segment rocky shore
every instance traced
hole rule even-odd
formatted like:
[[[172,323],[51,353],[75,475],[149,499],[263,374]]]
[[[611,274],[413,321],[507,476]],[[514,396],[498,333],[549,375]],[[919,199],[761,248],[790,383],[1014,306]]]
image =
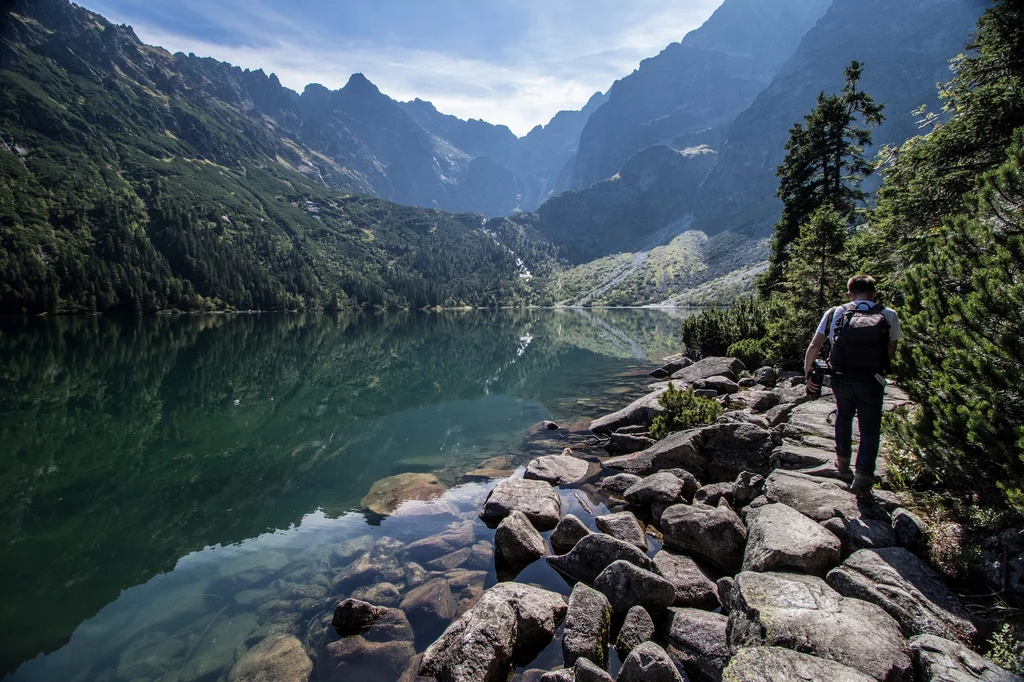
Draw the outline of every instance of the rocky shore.
[[[840,681],[1022,680],[972,651],[979,630],[959,598],[918,556],[925,524],[880,483],[869,501],[855,498],[835,471],[830,415],[836,407],[827,390],[819,401],[804,401],[800,379],[763,368],[751,373],[735,358],[709,358],[696,363],[677,357],[652,374],[720,400],[727,411],[716,423],[653,440],[646,433],[668,383],[652,383],[649,394],[589,424],[590,445],[543,455],[512,471],[511,461],[491,460],[464,477],[480,494],[452,501],[429,473],[375,485],[374,512],[454,517],[442,533],[404,543],[389,537],[355,539],[332,549],[332,557],[347,563],[308,599],[307,622],[265,629],[258,644],[240,655],[229,674],[230,681],[295,680],[436,682],[607,682],[823,680]],[[907,399],[890,387],[885,406],[890,410]],[[480,520],[495,532],[480,538]]]

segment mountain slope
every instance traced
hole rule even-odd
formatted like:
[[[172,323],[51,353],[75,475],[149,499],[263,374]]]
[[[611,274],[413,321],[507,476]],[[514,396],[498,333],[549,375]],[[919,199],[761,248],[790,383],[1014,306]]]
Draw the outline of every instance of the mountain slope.
[[[271,78],[211,60],[175,55],[141,44],[130,28],[112,25],[99,16],[59,0],[17,3],[3,18],[0,57],[0,312],[249,308],[462,305],[487,305],[539,300],[539,282],[522,277],[516,254],[542,275],[549,249],[503,220],[486,231],[479,216],[456,216],[333,191],[321,177],[329,173],[334,185],[363,190],[379,177],[377,165],[356,163],[367,158],[353,131],[369,134],[354,115],[343,121],[351,163],[346,166],[288,136],[285,126],[297,112],[323,104],[315,90],[305,104]],[[412,125],[404,130],[410,143],[420,144],[420,156],[395,153],[390,181],[412,192],[422,187],[406,172],[429,153],[429,145]],[[356,79],[333,97],[375,100],[369,84]],[[381,95],[375,99],[381,112],[392,111]],[[277,116],[258,115],[256,101]]]
[[[783,160],[790,127],[812,109],[819,91],[836,92],[842,89],[844,68],[855,58],[865,64],[861,87],[877,101],[886,103],[886,121],[874,134],[875,145],[899,144],[918,133],[912,111],[925,104],[934,111],[938,104],[935,84],[949,79],[948,61],[960,52],[987,2],[978,0],[836,0],[818,23],[811,29],[776,78],[731,125],[715,167],[697,192],[695,226],[711,234],[724,229],[742,229],[765,235],[778,217],[781,205],[774,197],[777,184],[775,169]]]

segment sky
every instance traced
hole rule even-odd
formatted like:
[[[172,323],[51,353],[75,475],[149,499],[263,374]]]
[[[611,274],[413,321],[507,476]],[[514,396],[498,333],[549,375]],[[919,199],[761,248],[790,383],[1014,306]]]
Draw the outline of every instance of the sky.
[[[284,85],[301,92],[307,83],[319,83],[332,89],[343,87],[352,73],[360,72],[391,97],[403,101],[419,98],[430,101],[442,112],[508,126],[516,135],[525,135],[534,125],[545,124],[561,109],[580,109],[595,92],[606,91],[613,83],[705,21],[723,0],[360,0],[78,0],[83,5],[115,23],[132,25],[142,42],[182,52],[212,57],[246,68],[276,73]]]

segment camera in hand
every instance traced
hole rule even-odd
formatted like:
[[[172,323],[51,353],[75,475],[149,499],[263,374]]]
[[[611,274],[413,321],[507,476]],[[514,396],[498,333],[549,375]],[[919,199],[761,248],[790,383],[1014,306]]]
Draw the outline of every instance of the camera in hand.
[[[814,361],[808,379],[808,383],[816,385],[818,389],[811,391],[809,385],[806,394],[815,398],[820,397],[821,393],[821,389],[825,376],[831,372],[830,368],[827,362],[819,359]]]

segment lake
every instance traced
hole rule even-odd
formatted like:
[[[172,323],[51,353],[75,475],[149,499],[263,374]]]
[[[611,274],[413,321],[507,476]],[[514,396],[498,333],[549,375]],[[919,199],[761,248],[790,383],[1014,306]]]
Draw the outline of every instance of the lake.
[[[589,420],[644,394],[645,376],[662,357],[679,351],[680,310],[517,310],[345,315],[249,315],[0,319],[0,484],[4,501],[0,516],[0,575],[6,596],[0,605],[0,676],[16,680],[224,680],[238,653],[281,622],[324,618],[309,605],[339,594],[331,583],[353,557],[340,547],[360,547],[387,537],[406,543],[472,520],[477,542],[494,537],[474,516],[491,483],[464,480],[462,475],[490,458],[506,457],[513,468],[540,454],[556,454],[577,435],[534,428],[545,419],[582,431]],[[449,489],[444,498],[449,514],[380,516],[359,511],[361,499],[380,478],[408,472],[432,472]],[[568,592],[541,560],[520,578]],[[580,498],[563,490],[564,512],[580,509]],[[496,581],[493,564],[487,570],[487,586]]]

